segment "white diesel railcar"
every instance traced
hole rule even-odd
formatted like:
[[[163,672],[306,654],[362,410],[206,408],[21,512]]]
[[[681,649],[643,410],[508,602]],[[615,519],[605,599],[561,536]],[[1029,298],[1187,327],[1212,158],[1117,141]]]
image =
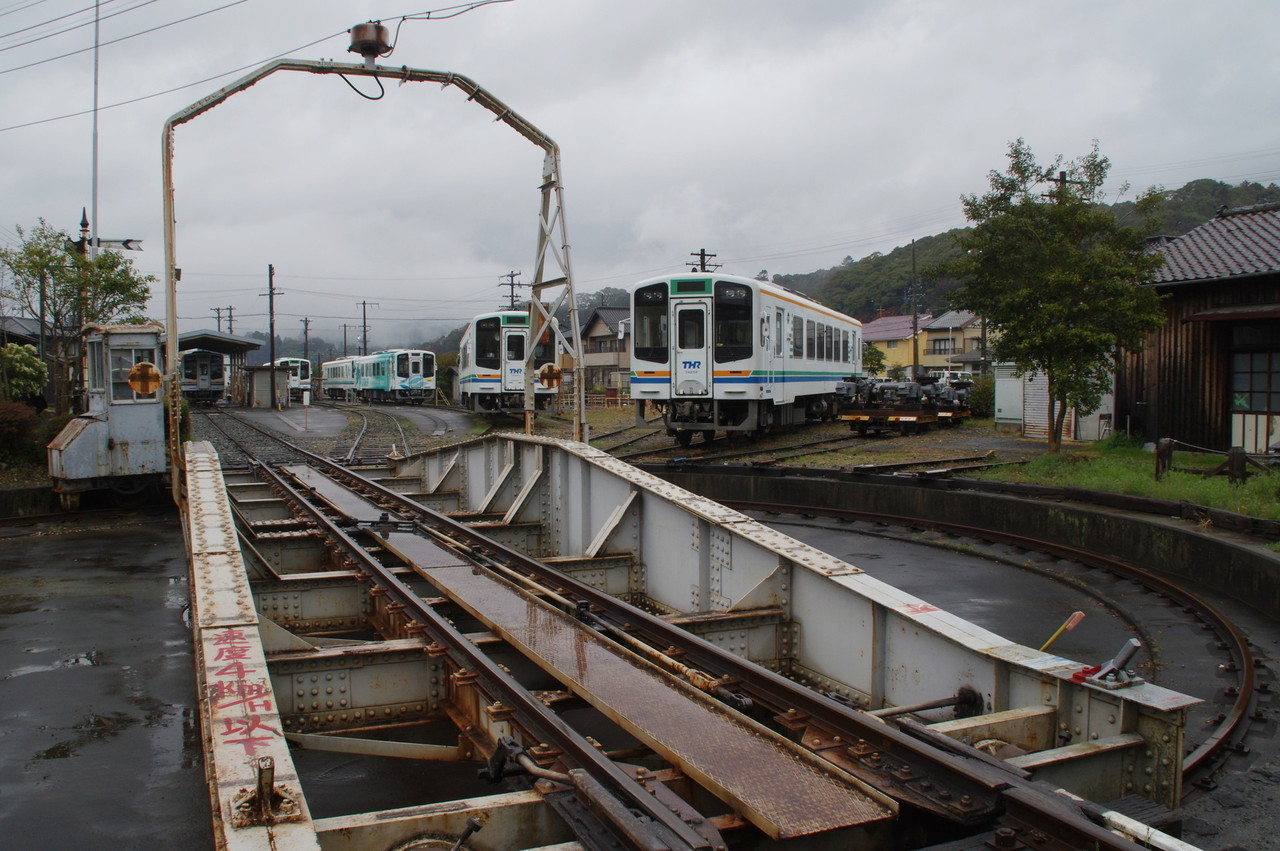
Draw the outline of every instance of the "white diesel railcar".
[[[462,407],[479,412],[517,411],[524,409],[525,374],[530,318],[528,312],[509,310],[481,314],[471,319],[460,341],[459,359],[454,398]],[[546,409],[559,391],[559,372],[555,365],[557,346],[549,328],[534,348],[533,367],[535,371],[535,401],[538,409]]]
[[[738,276],[695,272],[645,280],[632,289],[631,394],[636,406],[638,427],[663,428],[685,446],[698,431],[709,441],[715,431],[761,433],[773,427],[836,417],[835,384],[861,371],[861,323],[803,295],[771,283]],[[655,409],[662,419],[656,426],[645,419],[646,408]]]

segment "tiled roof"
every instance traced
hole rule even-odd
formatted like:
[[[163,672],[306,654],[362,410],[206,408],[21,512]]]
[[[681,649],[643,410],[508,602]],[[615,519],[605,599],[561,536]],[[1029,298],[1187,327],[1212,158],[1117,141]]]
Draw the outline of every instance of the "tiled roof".
[[[1280,273],[1280,202],[1219,212],[1214,218],[1182,236],[1164,243],[1159,249],[1165,256],[1165,264],[1156,274],[1154,282],[1158,284],[1186,283],[1268,273]]]
[[[605,324],[610,333],[617,333],[619,322],[630,317],[630,307],[599,307],[593,309],[592,314],[588,316],[582,328],[583,336],[597,317]]]
[[[949,310],[928,324],[927,330],[937,330],[968,327],[976,321],[977,317],[969,311]]]
[[[0,329],[5,337],[11,336],[35,340],[39,337],[39,321],[32,318],[5,316],[0,318]]]
[[[862,338],[867,341],[882,340],[907,339],[912,336],[912,315],[896,315],[894,316],[885,316],[864,324],[862,328]],[[920,314],[918,318],[918,326],[921,331],[933,320],[932,314]]]

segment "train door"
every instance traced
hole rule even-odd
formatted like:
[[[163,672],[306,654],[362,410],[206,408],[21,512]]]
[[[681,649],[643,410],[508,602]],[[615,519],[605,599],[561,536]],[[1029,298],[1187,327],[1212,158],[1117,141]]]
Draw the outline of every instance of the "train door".
[[[524,368],[526,333],[525,329],[517,329],[503,328],[504,366],[502,378],[502,388],[504,392],[524,392]]]
[[[711,350],[709,346],[708,321],[708,311],[706,303],[676,301],[672,308],[672,324],[675,329],[674,361],[672,365],[672,383],[675,396],[710,396]]]
[[[762,354],[765,367],[762,379],[762,395],[767,398],[773,397],[775,381],[783,366],[783,358],[786,329],[784,309],[774,308],[772,318],[767,310],[762,317],[763,329],[760,350]]]
[[[211,357],[205,356],[197,359],[197,389],[201,391],[207,391],[211,389]]]

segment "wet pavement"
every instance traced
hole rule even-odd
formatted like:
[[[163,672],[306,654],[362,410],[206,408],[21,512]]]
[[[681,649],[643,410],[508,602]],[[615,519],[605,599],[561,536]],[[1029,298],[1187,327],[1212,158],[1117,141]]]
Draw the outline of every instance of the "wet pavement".
[[[212,849],[209,805],[201,762],[190,633],[183,616],[187,600],[186,561],[177,513],[170,509],[83,518],[73,527],[46,522],[0,525],[0,847],[31,849]]]

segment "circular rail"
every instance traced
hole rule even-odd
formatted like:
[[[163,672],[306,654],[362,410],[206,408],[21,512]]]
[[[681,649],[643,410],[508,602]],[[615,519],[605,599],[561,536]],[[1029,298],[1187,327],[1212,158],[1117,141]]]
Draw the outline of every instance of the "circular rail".
[[[1256,698],[1256,662],[1247,638],[1219,609],[1197,594],[1152,572],[1126,562],[1068,546],[964,525],[909,517],[843,509],[787,506],[772,503],[725,500],[725,504],[737,509],[776,512],[794,511],[806,514],[872,521],[959,535],[1007,544],[1031,551],[1045,552],[1104,570],[1139,583],[1153,592],[1177,601],[1195,614],[1224,639],[1225,649],[1233,658],[1237,675],[1237,692],[1232,706],[1205,741],[1183,759],[1183,777],[1191,783],[1213,772],[1224,753],[1246,733],[1250,709]]]

